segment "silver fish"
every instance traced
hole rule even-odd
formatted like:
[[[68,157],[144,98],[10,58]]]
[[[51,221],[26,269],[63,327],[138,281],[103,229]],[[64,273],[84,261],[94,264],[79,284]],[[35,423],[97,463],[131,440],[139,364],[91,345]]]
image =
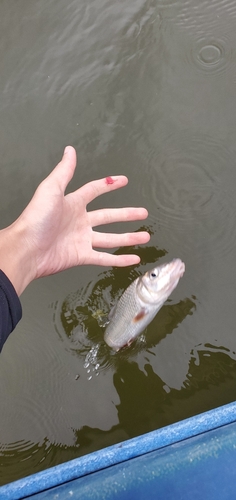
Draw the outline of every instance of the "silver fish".
[[[153,319],[171,293],[176,287],[185,270],[185,265],[181,260],[177,258],[168,263],[163,264],[154,268],[138,278],[127,288],[110,314],[110,321],[105,331],[104,340],[113,350],[118,351],[123,347],[131,344],[135,339]]]

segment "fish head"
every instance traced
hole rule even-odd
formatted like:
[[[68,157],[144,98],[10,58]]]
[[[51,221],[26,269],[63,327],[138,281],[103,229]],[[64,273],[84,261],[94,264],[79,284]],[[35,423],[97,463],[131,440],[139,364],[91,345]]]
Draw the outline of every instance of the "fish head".
[[[178,284],[179,280],[183,275],[185,271],[185,264],[179,258],[175,258],[171,262],[162,264],[145,273],[140,279],[138,287],[138,293],[140,297],[146,302],[151,303],[156,303],[158,300],[165,301],[175,288]]]

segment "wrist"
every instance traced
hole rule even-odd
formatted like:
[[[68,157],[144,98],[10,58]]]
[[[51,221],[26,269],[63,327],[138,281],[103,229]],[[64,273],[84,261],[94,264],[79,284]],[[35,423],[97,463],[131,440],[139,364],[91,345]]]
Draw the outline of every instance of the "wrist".
[[[24,227],[19,218],[13,224],[6,228],[0,230],[0,268],[6,275],[14,287],[19,297],[21,294],[28,285],[36,276],[33,256],[32,251],[27,241],[27,228]]]

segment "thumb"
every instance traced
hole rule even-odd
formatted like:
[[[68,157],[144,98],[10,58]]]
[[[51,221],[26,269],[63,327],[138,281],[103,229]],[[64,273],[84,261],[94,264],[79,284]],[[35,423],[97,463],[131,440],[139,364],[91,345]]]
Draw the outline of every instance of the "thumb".
[[[68,184],[73,177],[76,166],[76,153],[75,149],[71,146],[67,146],[64,151],[62,159],[49,175],[48,178],[52,181],[57,183],[62,191],[64,192]]]

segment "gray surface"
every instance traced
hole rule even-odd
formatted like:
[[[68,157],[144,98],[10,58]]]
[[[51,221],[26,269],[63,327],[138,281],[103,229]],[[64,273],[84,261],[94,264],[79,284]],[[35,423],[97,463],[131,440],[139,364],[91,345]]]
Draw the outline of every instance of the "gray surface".
[[[146,224],[153,234],[151,243],[141,250],[142,263],[138,269],[112,270],[81,268],[33,283],[22,297],[24,318],[3,349],[0,365],[0,423],[1,481],[6,483],[57,464],[145,433],[234,400],[236,371],[235,316],[235,289],[236,277],[235,254],[236,228],[235,165],[236,113],[235,4],[230,1],[179,1],[157,2],[108,0],[90,1],[41,0],[37,2],[5,0],[0,4],[0,72],[1,227],[7,224],[17,216],[30,198],[36,186],[58,161],[66,144],[70,143],[77,148],[79,164],[70,190],[93,178],[124,172],[130,179],[129,186],[121,192],[99,200],[94,206],[146,205],[150,214]],[[102,329],[92,315],[98,309],[107,309],[136,275],[152,266],[153,262],[167,260],[178,256],[186,263],[186,272],[178,287],[139,342],[127,352],[114,357],[104,349]],[[136,230],[141,225],[137,223],[128,225]],[[122,231],[125,225],[118,225],[117,230]],[[74,315],[71,329],[68,321]]]

